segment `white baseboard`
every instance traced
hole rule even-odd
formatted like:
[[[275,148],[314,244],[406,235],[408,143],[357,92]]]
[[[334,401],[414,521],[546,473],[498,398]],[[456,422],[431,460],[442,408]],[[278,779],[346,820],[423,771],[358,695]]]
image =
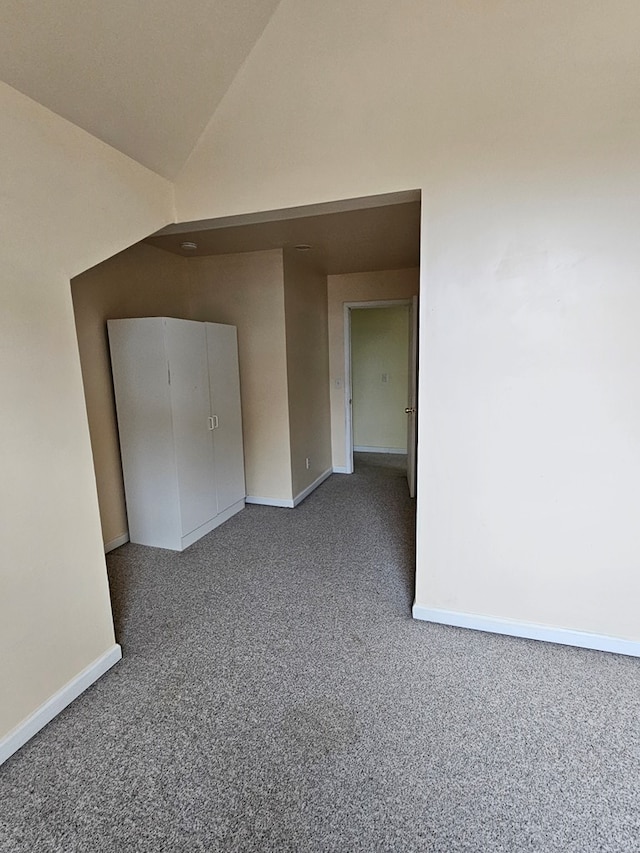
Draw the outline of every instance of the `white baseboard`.
[[[549,642],[632,656],[640,658],[640,642],[626,639],[530,623],[513,622],[494,617],[489,617],[466,613],[428,608],[414,603],[412,613],[414,619],[476,630]]]
[[[294,503],[293,499],[279,499],[266,497],[247,495],[244,501],[249,504],[263,505],[268,506],[286,508],[294,508]]]
[[[399,454],[406,455],[407,452],[406,448],[383,447],[373,446],[353,446],[353,452],[381,453],[390,454]]]
[[[83,670],[42,705],[38,709],[4,737],[0,741],[0,765],[3,763],[40,730],[122,658],[121,646],[115,643],[111,648]]]
[[[333,473],[346,474],[348,474],[353,473],[345,466],[334,466],[333,469]]]
[[[104,550],[105,554],[110,552],[119,547],[129,542],[129,534],[125,533],[105,543],[104,544]]]
[[[285,508],[293,508],[297,506],[315,489],[335,471],[331,468],[325,471],[312,483],[301,492],[294,499],[279,499],[250,495],[245,498],[246,503],[260,505]]]
[[[328,478],[333,473],[333,469],[329,468],[318,477],[314,481],[295,497],[293,503],[294,507],[299,505],[305,498]]]

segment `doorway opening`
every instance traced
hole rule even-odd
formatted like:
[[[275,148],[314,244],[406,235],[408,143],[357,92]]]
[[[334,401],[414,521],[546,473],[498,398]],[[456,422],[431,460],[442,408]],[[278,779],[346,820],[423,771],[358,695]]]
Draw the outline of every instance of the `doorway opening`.
[[[406,458],[407,480],[410,496],[415,497],[416,478],[417,360],[417,296],[407,299],[402,299],[344,303],[345,379],[344,386],[346,473],[354,473],[354,452],[398,454]]]
[[[110,551],[129,541],[129,531],[106,324],[109,319],[160,317],[227,324],[237,327],[247,500],[251,503],[288,508],[295,507],[332,474],[353,471],[351,432],[348,457],[345,452],[345,402],[344,303],[410,299],[419,292],[421,193],[417,190],[218,220],[174,224],[74,278],[71,285],[105,549]]]

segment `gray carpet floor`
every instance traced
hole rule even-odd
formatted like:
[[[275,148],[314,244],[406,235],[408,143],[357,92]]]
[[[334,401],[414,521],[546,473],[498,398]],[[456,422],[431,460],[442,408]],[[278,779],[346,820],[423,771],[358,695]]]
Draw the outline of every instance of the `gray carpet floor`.
[[[354,476],[334,475],[294,511],[252,506],[181,554],[127,544],[108,558],[118,637],[125,659],[0,768],[0,852],[7,853],[65,851],[389,851],[590,853],[640,851],[640,660],[411,621],[414,517],[398,457],[360,455]]]

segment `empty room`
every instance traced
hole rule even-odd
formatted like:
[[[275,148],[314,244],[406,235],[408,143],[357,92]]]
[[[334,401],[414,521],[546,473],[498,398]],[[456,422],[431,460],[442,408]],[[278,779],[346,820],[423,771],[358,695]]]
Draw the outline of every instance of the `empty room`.
[[[640,760],[637,484],[640,478],[639,336],[640,102],[637,97],[639,8],[633,0],[478,0],[235,1],[58,3],[6,0],[0,37],[1,343],[2,558],[0,576],[0,851],[292,850],[632,852],[640,849]],[[205,354],[197,387],[211,451],[236,487],[206,509],[206,498],[180,504],[183,527],[161,546],[136,541],[135,492],[124,494],[129,468],[107,322],[157,319],[166,354],[173,320],[198,334]],[[382,326],[373,344],[347,321],[365,302],[411,302],[416,380],[393,399],[406,424],[374,432],[384,396],[405,387],[398,360],[388,362]],[[173,434],[194,429],[174,393],[186,343],[161,365],[172,408],[132,458],[140,460],[168,423]],[[219,389],[235,386],[235,443],[226,444]],[[324,229],[296,231],[296,224],[317,217],[339,223],[330,242]],[[179,463],[207,484],[192,441]],[[225,335],[233,342],[217,380],[211,355]],[[153,393],[151,379],[126,398],[137,403]],[[143,511],[169,491],[147,487]],[[176,474],[166,453],[150,469]],[[378,396],[359,397],[367,382]]]

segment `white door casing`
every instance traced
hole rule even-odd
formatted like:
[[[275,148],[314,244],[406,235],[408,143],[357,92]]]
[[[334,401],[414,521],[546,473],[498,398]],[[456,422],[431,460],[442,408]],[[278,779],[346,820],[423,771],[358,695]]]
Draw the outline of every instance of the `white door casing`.
[[[409,376],[408,408],[417,408],[417,296],[411,299],[383,300],[344,303],[344,343],[345,365],[344,397],[345,407],[345,473],[353,473],[353,434],[352,383],[351,320],[352,309],[386,308],[410,306],[410,315]],[[416,447],[416,413],[409,417],[408,429],[413,429],[413,443],[408,445],[407,478],[411,497],[415,497]],[[409,471],[410,463],[413,472],[412,480]],[[408,439],[412,436],[408,433]]]
[[[416,494],[417,435],[417,359],[418,337],[418,296],[413,296],[410,314],[409,367],[408,402],[406,411],[407,415],[407,478],[410,497],[415,498]]]

